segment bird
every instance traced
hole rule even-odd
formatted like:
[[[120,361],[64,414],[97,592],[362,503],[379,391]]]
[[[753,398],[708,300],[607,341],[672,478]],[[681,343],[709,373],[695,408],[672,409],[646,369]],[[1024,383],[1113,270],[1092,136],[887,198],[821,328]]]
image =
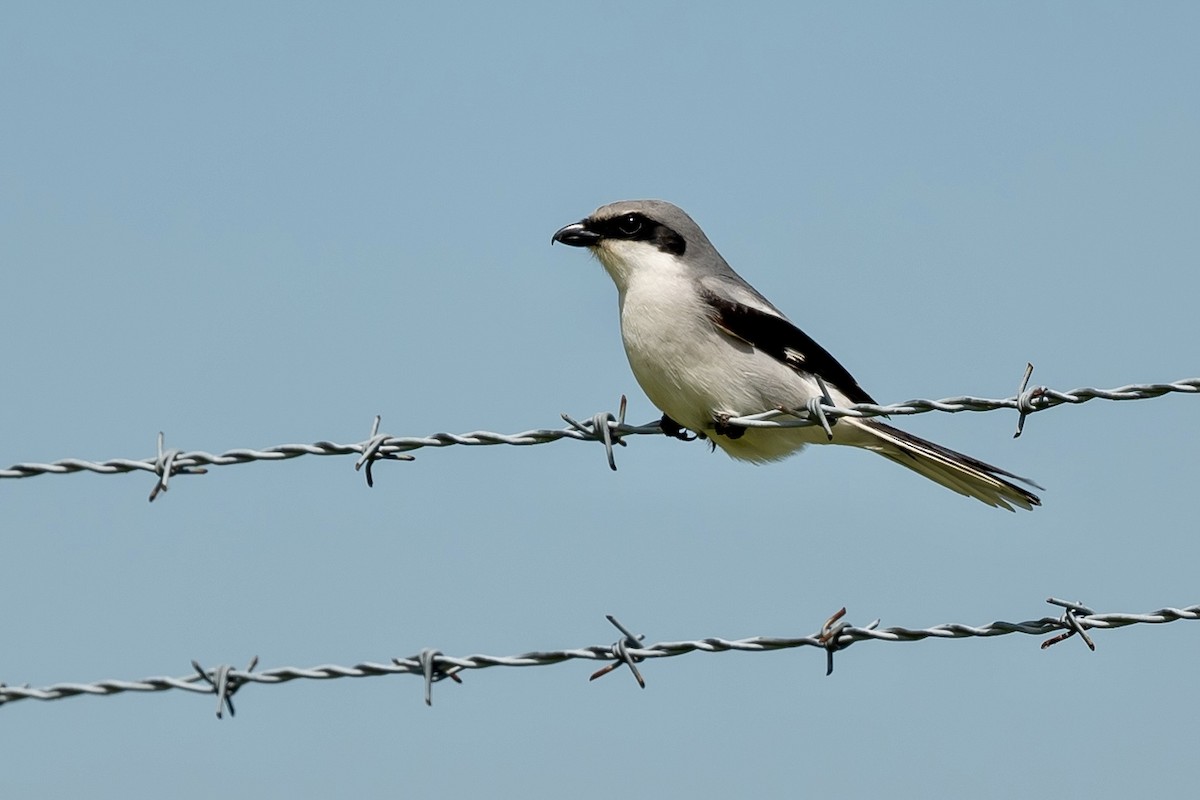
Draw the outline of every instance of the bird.
[[[906,432],[875,418],[840,417],[827,431],[819,426],[780,428],[745,427],[730,423],[730,419],[774,409],[803,409],[812,398],[825,398],[840,406],[875,402],[844,366],[733,270],[694,220],[678,206],[663,200],[624,200],[604,205],[582,220],[566,225],[553,234],[552,242],[591,250],[617,287],[623,345],[634,376],[651,402],[664,414],[659,425],[665,434],[682,439],[705,438],[735,459],[759,463],[779,461],[814,443],[848,445],[872,451],[960,494],[1012,511],[1042,505],[1039,497],[1015,482],[1042,489],[1033,481]]]

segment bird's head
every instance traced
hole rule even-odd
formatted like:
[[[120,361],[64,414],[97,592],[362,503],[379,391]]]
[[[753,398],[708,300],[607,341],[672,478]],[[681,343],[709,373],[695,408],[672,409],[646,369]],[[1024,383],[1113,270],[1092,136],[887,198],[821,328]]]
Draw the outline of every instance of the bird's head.
[[[702,263],[704,255],[715,252],[702,231],[684,211],[669,202],[658,200],[627,200],[602,206],[583,220],[564,226],[553,235],[552,241],[572,246],[589,248],[609,273],[620,290],[624,291],[636,276],[649,272],[658,274],[686,270],[688,263]]]

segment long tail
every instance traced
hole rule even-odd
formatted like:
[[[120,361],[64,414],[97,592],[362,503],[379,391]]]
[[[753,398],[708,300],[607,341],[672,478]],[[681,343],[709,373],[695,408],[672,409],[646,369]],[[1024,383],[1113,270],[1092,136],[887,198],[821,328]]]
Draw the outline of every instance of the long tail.
[[[1040,489],[1034,482],[966,455],[962,454],[875,420],[844,418],[839,424],[849,424],[863,434],[844,442],[874,451],[893,461],[961,494],[975,498],[991,506],[1014,510],[1013,505],[1029,510],[1042,504],[1039,497],[1004,478],[1010,478]]]

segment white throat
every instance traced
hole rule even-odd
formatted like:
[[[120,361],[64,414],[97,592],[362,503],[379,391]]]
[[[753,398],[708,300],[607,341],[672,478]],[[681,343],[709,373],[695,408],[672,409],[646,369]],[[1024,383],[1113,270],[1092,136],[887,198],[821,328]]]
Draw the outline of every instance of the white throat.
[[[596,256],[610,276],[623,297],[634,285],[646,283],[663,285],[689,280],[686,267],[679,258],[673,254],[665,252],[648,242],[638,241],[606,240],[595,248]]]

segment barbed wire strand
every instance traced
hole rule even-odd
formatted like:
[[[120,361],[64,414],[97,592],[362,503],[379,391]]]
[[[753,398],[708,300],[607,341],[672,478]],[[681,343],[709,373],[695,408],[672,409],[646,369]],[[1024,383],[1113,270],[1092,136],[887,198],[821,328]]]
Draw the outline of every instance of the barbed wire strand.
[[[286,444],[260,449],[237,448],[217,455],[202,451],[163,450],[163,433],[158,435],[158,452],[155,458],[138,460],[120,458],[99,462],[70,458],[50,463],[19,463],[0,471],[0,478],[24,478],[47,474],[65,474],[87,471],[104,475],[144,471],[154,473],[158,478],[149,500],[166,491],[172,475],[205,473],[205,466],[221,466],[260,461],[280,461],[307,455],[359,455],[355,469],[365,468],[368,486],[374,485],[371,467],[376,460],[414,460],[409,451],[429,447],[506,445],[527,446],[564,440],[597,441],[603,443],[610,468],[616,470],[613,445],[626,445],[626,437],[664,433],[658,421],[634,427],[625,423],[626,397],[622,396],[618,415],[602,411],[583,423],[563,413],[568,427],[560,429],[535,429],[513,434],[478,431],[460,434],[437,433],[422,437],[397,437],[379,432],[380,417],[376,417],[368,440],[350,445],[321,440],[312,444]],[[1026,388],[1033,366],[1028,364],[1017,395],[998,400],[961,395],[937,400],[916,399],[892,405],[860,404],[839,408],[819,397],[802,409],[776,409],[728,420],[725,424],[761,428],[821,425],[828,431],[837,418],[921,414],[935,411],[949,413],[1011,409],[1020,413],[1015,437],[1021,434],[1027,415],[1065,404],[1080,404],[1096,399],[1116,401],[1157,398],[1170,393],[1200,394],[1200,377],[1164,383],[1132,384],[1111,389],[1080,388],[1065,392],[1042,387]]]
[[[0,706],[21,700],[56,700],[85,695],[111,696],[128,692],[157,692],[175,690],[217,695],[217,718],[226,710],[233,716],[232,695],[247,684],[278,685],[295,680],[323,680],[411,674],[424,678],[426,705],[432,705],[432,684],[448,678],[461,683],[460,672],[495,667],[522,667],[547,666],[573,660],[608,661],[612,663],[591,675],[591,681],[625,665],[643,689],[647,683],[635,665],[648,659],[682,656],[690,653],[735,651],[757,653],[813,646],[827,651],[827,674],[832,672],[832,654],[860,641],[913,642],[929,639],[987,638],[1017,633],[1038,636],[1059,634],[1041,644],[1042,650],[1078,634],[1092,651],[1096,646],[1086,631],[1116,629],[1138,624],[1162,624],[1183,620],[1200,620],[1200,604],[1179,608],[1164,608],[1144,614],[1099,613],[1081,604],[1049,597],[1047,602],[1063,609],[1063,615],[1015,623],[999,621],[980,626],[951,623],[926,628],[880,627],[878,619],[860,628],[844,622],[845,608],[828,619],[817,634],[797,638],[760,636],[734,640],[712,638],[641,645],[644,637],[636,635],[610,615],[606,617],[624,636],[614,644],[550,651],[535,651],[513,656],[472,655],[454,658],[430,647],[409,658],[393,658],[390,663],[364,662],[352,666],[322,665],[306,668],[284,667],[255,672],[256,656],[244,671],[225,665],[207,670],[193,660],[194,673],[183,677],[152,677],[139,680],[106,680],[89,683],[62,683],[40,688],[0,684]]]

